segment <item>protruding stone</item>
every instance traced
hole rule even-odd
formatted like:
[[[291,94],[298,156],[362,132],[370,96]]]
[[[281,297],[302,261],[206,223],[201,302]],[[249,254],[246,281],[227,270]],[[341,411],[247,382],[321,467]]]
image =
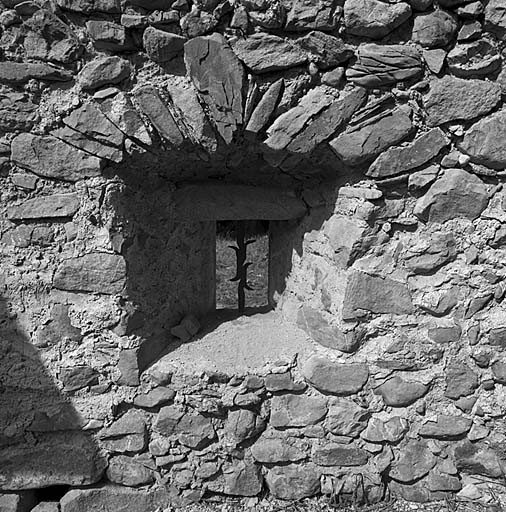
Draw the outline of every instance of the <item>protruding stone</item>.
[[[424,100],[424,105],[428,115],[428,121],[431,126],[436,126],[447,122],[459,120],[469,120],[488,113],[501,101],[501,88],[499,84],[482,80],[465,80],[449,76],[432,81],[429,95]]]
[[[134,405],[138,407],[147,408],[151,408],[163,405],[173,400],[176,394],[174,390],[164,387],[158,387],[151,390],[147,393],[140,394],[135,397],[134,401]]]
[[[257,434],[264,426],[264,421],[257,415],[253,412],[247,409],[237,409],[239,410],[230,411],[225,424],[225,435],[227,439],[233,441],[235,444],[239,444]]]
[[[354,54],[352,48],[345,44],[342,39],[322,32],[314,31],[297,40],[298,45],[310,54],[309,58],[311,62],[315,62],[320,69],[325,69],[339,65],[349,60]]]
[[[284,88],[284,79],[280,79],[271,84],[253,111],[245,130],[256,134],[266,127],[274,112],[281,98]]]
[[[305,379],[313,386],[322,392],[345,396],[357,393],[364,387],[369,377],[369,373],[367,365],[362,363],[350,364],[337,363],[323,357],[315,355],[311,357],[303,364],[302,371]]]
[[[402,81],[413,79],[422,73],[422,66],[421,57],[417,49],[408,45],[391,45],[361,44],[356,52],[357,60],[352,66],[347,69],[346,75],[349,80],[361,86],[373,88],[380,87]]]
[[[155,62],[160,63],[168,62],[178,56],[183,54],[184,45],[187,40],[186,38],[178,35],[160,30],[153,27],[148,27],[143,34],[143,45],[149,58]]]
[[[272,397],[270,424],[276,428],[297,427],[304,427],[308,425],[312,425],[324,418],[327,413],[327,400],[323,398],[300,395],[283,395]]]
[[[64,260],[57,269],[53,279],[53,286],[59,289],[69,291],[84,291],[108,294],[116,294],[121,292],[124,288],[126,280],[126,264],[124,258],[120,255],[105,253],[95,252],[81,256]]]
[[[100,432],[100,437],[102,444],[108,451],[118,453],[138,453],[145,449],[146,445],[146,425],[145,420],[141,412],[133,409],[122,416],[106,429]]]
[[[66,70],[44,63],[21,63],[9,61],[4,61],[0,63],[0,81],[4,83],[15,84],[19,85],[27,82],[31,79],[49,81],[68,81],[72,79],[72,75]]]
[[[328,31],[334,30],[337,26],[340,16],[340,9],[336,0],[295,0],[289,4],[291,8],[287,15],[285,30],[297,32],[313,30]]]
[[[461,416],[442,415],[438,415],[436,420],[424,423],[420,429],[419,434],[423,437],[435,438],[445,440],[463,436],[465,434],[469,431],[472,425],[472,420]]]
[[[504,0],[490,0],[485,7],[485,23],[484,25],[486,30],[495,34],[499,39],[504,40],[506,37],[506,23],[505,4]]]
[[[119,83],[128,77],[131,71],[131,67],[128,61],[117,56],[104,56],[93,60],[85,65],[80,72],[77,79],[82,88],[86,90],[94,90],[106,85],[110,85]]]
[[[429,386],[421,383],[410,381],[406,381],[399,376],[395,376],[382,384],[377,388],[377,392],[381,395],[386,405],[394,407],[405,407],[412,404],[427,393]]]
[[[425,221],[442,223],[452,219],[461,217],[473,220],[478,217],[488,204],[488,197],[487,188],[480,178],[461,169],[447,169],[439,179],[434,182],[426,194],[417,201],[414,210],[416,216]]]
[[[71,217],[75,214],[79,207],[79,198],[74,192],[69,194],[56,194],[38,197],[28,200],[19,205],[11,206],[7,208],[7,217],[12,220],[52,218]]]
[[[381,39],[397,27],[409,19],[411,12],[411,8],[408,4],[403,2],[391,3],[385,3],[379,0],[347,0],[344,5],[344,19],[346,32],[353,35],[365,37],[371,39]]]
[[[454,38],[458,27],[457,22],[452,15],[442,10],[438,9],[429,13],[418,14],[414,19],[414,24],[412,34],[412,40],[428,49],[446,47]]]
[[[90,20],[86,22],[86,28],[92,40],[94,45],[97,50],[104,50],[113,52],[118,51],[126,51],[134,49],[132,41],[129,35],[124,27],[111,21],[101,20]]]

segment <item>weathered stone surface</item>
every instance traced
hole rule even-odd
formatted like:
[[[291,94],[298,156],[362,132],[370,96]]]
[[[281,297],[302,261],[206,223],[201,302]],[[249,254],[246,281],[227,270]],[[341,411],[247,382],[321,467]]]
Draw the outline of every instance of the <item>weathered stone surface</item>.
[[[444,173],[417,202],[414,209],[414,214],[424,221],[443,223],[451,219],[461,217],[473,220],[478,217],[488,204],[487,188],[480,178],[460,169],[447,169]]]
[[[484,26],[486,30],[496,35],[499,39],[504,40],[506,35],[506,21],[505,4],[504,0],[490,0],[485,7],[485,21]]]
[[[79,365],[71,367],[62,368],[60,372],[59,379],[63,382],[65,391],[72,392],[94,384],[98,384],[98,374],[94,369],[87,365]]]
[[[69,145],[52,136],[39,136],[27,133],[23,133],[14,138],[11,145],[11,159],[15,164],[40,176],[71,181],[75,181],[89,177],[101,175],[101,160]]]
[[[309,464],[299,465],[276,466],[268,471],[266,475],[266,482],[270,492],[277,498],[288,500],[299,500],[303,498],[312,496],[318,493],[320,489],[320,476],[314,465]]]
[[[290,372],[285,372],[278,374],[270,374],[265,377],[265,386],[267,390],[271,392],[288,391],[302,391],[308,386],[303,382],[296,382],[293,380]]]
[[[410,405],[426,394],[430,386],[421,383],[410,381],[406,381],[399,376],[395,376],[382,384],[377,388],[377,392],[381,395],[386,405],[394,407],[404,407]]]
[[[361,44],[356,53],[357,59],[355,63],[347,69],[346,75],[349,80],[360,86],[375,88],[402,81],[413,79],[421,74],[422,70],[421,56],[416,48],[406,45],[391,45]]]
[[[302,395],[284,395],[280,396],[273,396],[271,404],[271,414],[270,421],[271,425],[277,428],[296,427],[302,427],[315,424],[325,417],[327,413],[327,401],[325,398],[313,397]]]
[[[256,134],[265,128],[268,124],[275,110],[278,105],[284,90],[284,79],[280,79],[271,84],[253,111],[246,127],[246,131],[248,131]]]
[[[239,410],[230,411],[225,424],[225,434],[227,438],[237,444],[241,443],[257,434],[264,426],[264,421],[257,415],[253,412],[247,409],[237,409]]]
[[[472,79],[468,80],[446,76],[440,79],[432,81],[429,95],[424,99],[424,105],[428,115],[428,121],[431,126],[436,126],[450,121],[463,120],[469,120],[488,113],[498,104],[501,98],[501,89],[499,85],[493,82]]]
[[[146,446],[146,425],[145,420],[141,412],[132,409],[125,414],[106,429],[101,431],[100,436],[102,440],[102,444],[108,451],[118,453],[137,453],[142,451]]]
[[[319,114],[286,146],[286,150],[294,152],[307,154],[311,152],[321,143],[328,139],[341,128],[345,126],[352,116],[365,102],[367,98],[367,94],[365,90],[361,88],[357,88],[331,103],[329,107]]]
[[[230,143],[238,125],[243,121],[242,107],[243,103],[243,97],[244,69],[232,50],[221,35],[215,34],[208,37],[199,37],[192,39],[185,44],[184,52],[187,70],[195,86],[210,109],[211,117],[218,131],[226,143]]]
[[[346,467],[355,466],[360,466],[366,464],[368,460],[368,454],[366,451],[359,448],[347,448],[335,443],[329,443],[327,444],[316,448],[313,454],[312,459],[315,464],[322,466],[342,466]]]
[[[463,141],[459,145],[459,149],[470,156],[472,162],[482,164],[495,169],[503,169],[506,165],[506,149],[501,141],[503,140],[506,133],[506,110],[501,110],[493,114],[480,120],[476,123],[465,133]]]
[[[487,41],[482,39],[482,40],[458,44],[447,54],[447,61],[449,68],[454,75],[464,78],[487,75],[497,70],[501,64],[501,57],[497,49]]]
[[[334,362],[320,356],[315,355],[307,359],[303,365],[302,370],[305,379],[313,386],[317,389],[325,393],[329,393],[339,395],[349,395],[354,394],[361,390],[367,382],[369,375],[367,364],[343,364]]]
[[[96,49],[110,51],[126,51],[134,48],[131,40],[127,32],[124,27],[111,21],[99,20],[91,20],[86,22],[86,28],[91,38]]]
[[[442,70],[444,66],[447,53],[444,49],[432,49],[430,50],[423,50],[423,58],[428,68],[431,72],[435,74],[439,74]]]
[[[403,2],[393,3],[386,3],[379,0],[347,0],[344,5],[344,19],[346,32],[353,35],[366,37],[372,39],[381,39],[397,27],[409,19],[411,12],[411,8],[409,4]]]
[[[57,0],[58,6],[64,10],[66,10],[84,14],[89,14],[94,12],[98,12],[112,14],[120,13],[121,9],[120,0]]]
[[[178,35],[160,30],[153,27],[148,27],[143,34],[143,45],[149,58],[155,62],[160,63],[168,62],[179,55],[183,55],[184,45],[187,40],[186,38]]]
[[[29,131],[33,126],[37,119],[37,106],[28,99],[25,94],[19,93],[11,93],[0,95],[0,133],[15,131]]]
[[[151,489],[147,490],[134,489],[118,486],[105,486],[100,488],[88,489],[74,489],[65,494],[60,503],[61,507],[61,512],[102,512],[106,511],[137,512],[144,510],[154,510],[159,507],[164,508],[170,505],[171,501],[171,497],[167,491],[159,489],[155,490]]]
[[[383,442],[394,443],[400,441],[409,430],[409,424],[407,420],[398,416],[393,416],[385,420],[375,417],[370,419],[366,429],[361,433],[361,437],[367,441],[373,443],[385,443]]]
[[[2,83],[17,84],[22,84],[27,82],[31,79],[47,81],[68,81],[72,79],[72,75],[68,71],[46,63],[20,63],[8,61],[4,61],[0,63],[0,80]]]
[[[345,131],[330,141],[329,145],[339,158],[347,165],[356,166],[369,162],[391,146],[398,143],[408,136],[412,130],[413,126],[410,117],[403,109],[398,108],[388,112],[383,116],[353,131],[349,129]]]
[[[352,48],[345,44],[342,39],[322,32],[314,31],[297,40],[297,44],[304,50],[310,54],[309,60],[316,63],[320,69],[324,69],[337,66],[349,60],[354,54]]]
[[[500,361],[496,361],[496,362],[492,364],[491,369],[493,373],[494,379],[497,382],[501,384],[506,385],[506,362]]]
[[[367,176],[378,178],[383,178],[407,172],[421,166],[431,159],[438,155],[439,152],[451,142],[439,128],[435,128],[424,133],[408,145],[399,147],[390,148],[381,154],[371,165],[366,173]]]
[[[363,315],[363,312],[395,314],[411,314],[414,310],[409,291],[406,284],[402,282],[370,275],[360,271],[353,271],[350,275],[346,286],[342,313],[343,319],[353,319]]]
[[[459,399],[457,398],[468,396],[473,393],[478,386],[478,376],[468,365],[457,363],[448,365],[446,377],[446,385],[445,396],[452,399]]]
[[[264,142],[270,148],[276,150],[281,150],[286,148],[292,141],[297,134],[301,132],[311,119],[315,117],[333,102],[335,98],[320,87],[318,87],[311,90],[300,100],[298,104],[277,118],[267,131],[268,137]]]
[[[329,408],[324,427],[335,435],[342,436],[357,437],[366,426],[370,415],[369,411],[360,406],[351,400],[341,398],[336,400]]]
[[[460,471],[471,475],[476,474],[493,478],[502,478],[504,471],[504,465],[506,461],[503,454],[499,451],[482,443],[472,443],[468,440],[464,440],[455,446],[454,454],[455,454],[456,467]]]
[[[48,433],[38,439],[37,444],[23,443],[0,448],[0,457],[2,461],[2,470],[0,474],[0,488],[7,490],[19,490],[45,487],[55,485],[70,485],[77,486],[94,484],[101,479],[105,465],[103,460],[98,457],[96,446],[90,437],[80,431],[75,432],[60,432]]]
[[[312,339],[321,345],[347,353],[354,352],[358,347],[360,339],[353,330],[345,334],[338,326],[331,325],[325,317],[318,311],[306,305],[299,310],[297,318],[297,325],[303,329]]]
[[[447,263],[454,260],[457,254],[455,236],[451,233],[440,233],[436,232],[427,237],[420,237],[416,245],[408,248],[405,254],[404,259],[406,267],[411,271],[418,274],[424,274],[431,273]]]
[[[57,269],[53,279],[53,286],[58,289],[70,291],[86,291],[98,293],[111,294],[120,293],[124,288],[126,280],[126,264],[124,258],[120,255],[105,253],[95,252],[81,256],[64,260],[62,262]]]
[[[291,8],[287,15],[285,30],[298,32],[311,30],[330,31],[336,28],[340,15],[338,4],[335,0],[296,0],[291,3]]]
[[[265,432],[251,447],[251,452],[256,461],[261,463],[270,464],[292,462],[302,461],[308,457],[309,447],[309,442],[291,437],[282,437],[271,432]]]
[[[389,473],[390,477],[400,482],[412,482],[428,474],[434,466],[437,460],[427,447],[427,443],[422,440],[411,440],[400,450],[398,458],[394,462]]]
[[[451,14],[439,9],[429,13],[419,14],[415,16],[412,34],[412,40],[427,48],[441,48],[447,46],[454,38],[456,34],[458,25],[456,20]]]
[[[170,111],[154,87],[148,85],[136,90],[134,94],[137,102],[142,110],[147,116],[162,138],[175,146],[180,146],[183,142],[183,136],[179,128]]]
[[[61,340],[65,338],[74,342],[80,342],[83,337],[80,329],[73,326],[70,321],[69,314],[69,305],[55,303],[51,308],[48,322],[38,327],[34,337],[34,344],[38,347],[46,347],[57,343]]]
[[[138,407],[147,408],[151,408],[163,405],[173,400],[176,394],[174,390],[164,387],[157,387],[144,394],[140,394],[135,397],[134,401],[134,405]]]
[[[472,420],[461,416],[438,415],[436,421],[429,421],[423,424],[419,432],[422,437],[427,437],[445,440],[463,436],[465,434],[469,431],[472,425]]]
[[[256,33],[244,39],[238,39],[232,43],[232,48],[237,57],[249,68],[255,73],[260,74],[288,68],[304,64],[307,60],[307,54],[289,41],[275,35],[264,33]]]
[[[262,489],[263,485],[263,481],[260,469],[258,465],[241,461],[236,464],[230,466],[223,470],[224,480],[223,493],[234,496],[256,496]]]
[[[128,61],[117,56],[103,56],[95,59],[85,65],[80,72],[77,79],[82,88],[86,90],[94,90],[102,87],[106,85],[110,85],[119,83],[128,77],[131,71],[131,67]]]
[[[79,198],[74,192],[69,194],[55,194],[47,196],[43,196],[30,199],[18,205],[8,207],[7,212],[7,217],[12,220],[34,219],[43,218],[71,217],[75,214],[79,207]]]
[[[135,487],[151,483],[154,479],[153,472],[142,464],[142,462],[130,457],[122,455],[111,457],[107,470],[107,478],[113,483],[131,487]]]

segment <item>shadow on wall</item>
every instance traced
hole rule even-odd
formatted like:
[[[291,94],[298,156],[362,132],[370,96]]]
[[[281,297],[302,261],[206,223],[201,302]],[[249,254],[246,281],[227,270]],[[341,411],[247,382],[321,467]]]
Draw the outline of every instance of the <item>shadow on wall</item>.
[[[38,352],[22,331],[10,309],[8,301],[0,296],[0,491],[13,491],[63,485],[79,486],[93,484],[101,479],[105,465],[98,455],[98,450],[91,433],[83,430],[83,421],[64,392],[56,386],[53,378],[48,371]],[[93,383],[97,376],[88,367],[60,368],[60,378],[68,392],[74,392]],[[55,308],[66,308],[62,305],[54,305]],[[56,336],[55,332],[45,334]]]

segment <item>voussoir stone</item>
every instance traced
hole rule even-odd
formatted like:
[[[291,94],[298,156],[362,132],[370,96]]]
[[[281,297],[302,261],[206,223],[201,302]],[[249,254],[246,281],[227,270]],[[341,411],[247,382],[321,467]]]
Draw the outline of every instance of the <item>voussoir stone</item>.
[[[412,34],[412,40],[429,49],[445,47],[454,39],[458,26],[456,19],[451,14],[439,9],[432,12],[419,14],[415,16]]]
[[[381,395],[386,405],[394,407],[405,407],[412,404],[427,393],[429,386],[418,382],[407,381],[398,376],[396,376],[386,381],[377,388],[377,393]]]
[[[470,120],[488,113],[501,101],[501,88],[499,84],[482,80],[472,79],[466,80],[449,76],[432,81],[429,94],[424,100],[424,106],[428,115],[428,123],[433,127],[447,122],[459,120]]]
[[[211,118],[220,134],[226,142],[230,143],[238,125],[243,122],[243,86],[245,75],[243,66],[223,37],[217,33],[207,37],[198,37],[191,39],[185,44],[184,53],[187,70],[196,88],[209,108]]]
[[[361,86],[374,88],[412,79],[418,76],[422,73],[422,63],[421,56],[417,49],[408,45],[392,45],[364,44],[359,46],[356,55],[357,58],[355,63],[347,69],[346,75],[349,80]]]
[[[280,79],[271,84],[262,97],[253,111],[246,127],[246,131],[248,131],[256,134],[265,128],[268,124],[273,114],[281,99],[284,89],[284,79]]]
[[[425,195],[418,200],[413,211],[416,216],[425,221],[442,223],[452,219],[461,217],[473,220],[477,218],[487,206],[488,202],[487,188],[480,178],[461,169],[447,169],[441,177],[433,183]]]
[[[405,146],[389,148],[378,157],[370,166],[365,175],[375,178],[383,178],[403,173],[418,168],[434,157],[445,147],[449,145],[450,141],[439,128],[434,128],[418,137],[411,143]]]
[[[438,415],[436,421],[429,421],[423,424],[419,432],[422,437],[426,437],[440,439],[444,440],[462,436],[468,432],[472,425],[472,420],[461,416],[442,415]]]
[[[37,197],[26,201],[19,205],[9,206],[7,210],[7,217],[12,220],[47,218],[67,217],[71,217],[75,214],[79,207],[79,198],[74,192],[69,194],[55,194],[47,196]]]
[[[53,286],[59,289],[69,291],[84,291],[108,294],[113,294],[120,293],[124,288],[126,281],[126,263],[124,258],[120,255],[98,252],[94,252],[81,256],[68,259],[62,261],[57,269],[53,279]]]
[[[149,58],[155,62],[162,63],[169,61],[178,56],[183,54],[184,45],[187,40],[185,37],[175,34],[163,31],[153,27],[147,27],[143,34],[143,45]]]
[[[383,2],[380,0],[347,0],[344,5],[344,19],[346,31],[353,35],[366,37],[372,39],[381,39],[397,27],[410,18],[411,14],[411,8],[409,4],[404,2],[390,3]]]
[[[363,388],[367,381],[369,376],[369,371],[367,365],[363,363],[347,364],[334,362],[322,356],[315,355],[307,359],[302,367],[302,372],[306,381],[321,392],[339,395],[351,395],[357,393]]]
[[[407,287],[406,283],[388,278],[384,278],[370,275],[360,271],[353,271],[350,275],[346,286],[344,295],[342,315],[344,320],[350,320],[363,316],[364,312],[391,314],[409,314],[413,313],[414,309],[410,293]]]
[[[77,78],[79,83],[84,90],[94,90],[104,86],[116,84],[124,80],[130,75],[131,67],[128,61],[117,56],[107,56],[97,58],[86,64],[80,72]]]
[[[306,464],[298,465],[292,464],[284,466],[276,466],[269,470],[266,475],[266,483],[272,495],[278,498],[288,500],[298,500],[315,495],[320,491],[320,473],[313,464]]]
[[[462,142],[458,145],[459,149],[470,156],[472,162],[482,164],[495,169],[502,169],[506,167],[506,148],[503,142],[506,135],[506,110],[503,109],[487,117],[481,119],[470,127],[465,134]]]
[[[408,136],[412,132],[413,126],[410,118],[407,112],[399,107],[393,110],[386,112],[385,115],[355,130],[348,129],[329,142],[330,147],[345,164],[352,166],[357,166],[369,162],[391,146],[398,143]]]
[[[327,401],[325,398],[313,397],[302,395],[283,395],[272,397],[270,424],[276,428],[297,427],[302,427],[314,424],[324,418],[327,413]]]
[[[75,181],[86,178],[101,175],[102,160],[76,148],[52,136],[40,136],[27,133],[23,133],[14,138],[11,144],[11,159],[15,164],[40,176],[71,181]]]
[[[300,47],[296,46],[289,41],[275,35],[264,33],[257,33],[243,39],[238,39],[231,43],[233,51],[242,62],[255,73],[265,73],[288,68],[304,64],[307,60],[307,55]]]

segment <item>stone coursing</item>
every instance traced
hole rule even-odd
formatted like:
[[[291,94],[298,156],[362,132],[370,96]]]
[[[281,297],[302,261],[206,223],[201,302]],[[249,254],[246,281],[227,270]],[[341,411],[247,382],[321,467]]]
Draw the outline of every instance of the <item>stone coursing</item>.
[[[14,507],[35,497],[26,490],[55,484],[74,486],[59,503],[63,512],[119,509],[132,512],[198,501],[209,494],[255,497],[267,489],[276,499],[295,500],[321,493],[373,503],[393,493],[417,502],[453,496],[487,500],[488,485],[500,484],[504,469],[505,299],[504,247],[506,240],[503,56],[506,27],[503,2],[421,1],[386,3],[375,0],[325,0],[209,2],[142,0],[61,0],[43,5],[5,0],[0,5],[0,268],[0,359],[0,461],[0,501]],[[247,197],[264,213],[263,189],[272,187],[269,199],[279,218],[303,217],[291,235],[291,272],[277,307],[309,334],[312,350],[281,367],[272,365],[246,375],[164,373],[148,366],[172,341],[169,334],[188,324],[188,313],[206,313],[215,299],[205,293],[216,210],[209,218],[190,204],[194,219],[179,218],[174,211],[185,187],[207,181],[259,188]],[[285,194],[298,214],[289,215]]]

